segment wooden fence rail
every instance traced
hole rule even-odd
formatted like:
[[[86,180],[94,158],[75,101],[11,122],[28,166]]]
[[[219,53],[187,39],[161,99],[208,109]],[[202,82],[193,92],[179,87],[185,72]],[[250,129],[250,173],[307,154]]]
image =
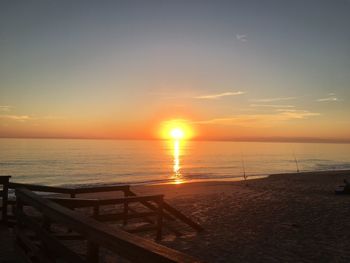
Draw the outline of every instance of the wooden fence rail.
[[[129,191],[130,187],[129,185],[104,186],[90,187],[73,188],[63,187],[57,187],[41,185],[30,184],[16,183],[10,182],[9,184],[9,188],[13,189],[20,188],[24,188],[28,189],[32,191],[39,192],[54,193],[67,194],[71,196],[72,197],[76,197],[77,194],[95,193],[102,192],[120,191],[125,192]]]
[[[139,197],[137,194],[130,190],[130,185],[103,186],[89,187],[78,188],[56,187],[39,185],[27,184],[15,183],[9,182],[9,189],[25,188],[32,191],[39,192],[56,193],[69,195],[71,198],[76,198],[78,194],[95,193],[102,192],[121,191],[125,198]],[[181,221],[195,230],[199,232],[204,230],[201,226],[183,214],[178,210],[167,203],[163,199],[163,216],[165,220],[169,220],[173,221],[177,219]],[[149,200],[144,200],[140,199],[139,202],[144,206],[152,211],[157,212],[158,207]],[[128,202],[124,202],[124,213],[128,213],[128,211],[134,211],[129,206]],[[172,227],[167,225],[163,225],[176,235],[181,235],[178,231]],[[90,202],[92,207],[96,205],[95,201],[85,201],[85,202],[89,203]],[[113,199],[106,199],[110,201],[97,201],[100,202],[109,202],[113,203]],[[153,222],[153,219],[144,218],[150,222]],[[72,199],[66,201],[67,206]],[[15,204],[12,200],[9,204]],[[76,203],[81,203],[83,201],[79,201]],[[126,221],[123,223],[126,224]],[[63,200],[60,202],[64,202]],[[99,203],[100,205],[103,203]]]
[[[17,200],[16,217],[18,223],[15,230],[16,236],[16,247],[19,253],[23,254],[29,262],[56,262],[57,258],[65,262],[87,262],[94,263],[99,262],[99,248],[103,247],[108,249],[114,253],[133,262],[192,262],[199,262],[199,260],[185,254],[163,246],[153,242],[117,229],[101,223],[91,218],[88,218],[77,212],[64,207],[50,200],[44,198],[26,189],[16,188],[16,194]],[[24,204],[33,207],[40,212],[43,218],[52,222],[63,225],[82,236],[87,242],[87,252],[85,256],[80,256],[64,244],[49,231],[29,215],[23,207]],[[30,238],[25,234],[29,232],[35,233],[36,241]],[[160,203],[159,210],[163,209]]]

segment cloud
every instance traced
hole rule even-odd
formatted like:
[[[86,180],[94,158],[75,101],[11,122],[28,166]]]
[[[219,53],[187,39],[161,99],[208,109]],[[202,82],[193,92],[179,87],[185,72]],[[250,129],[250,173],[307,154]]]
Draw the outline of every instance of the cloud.
[[[236,34],[236,39],[242,42],[246,42],[247,40],[247,35],[243,34]]]
[[[292,105],[283,105],[267,104],[250,104],[250,107],[259,107],[274,108],[293,108],[296,106]]]
[[[271,102],[280,101],[293,100],[297,98],[295,97],[278,97],[274,98],[270,98],[260,99],[254,99],[250,101],[259,102]]]
[[[320,113],[316,113],[305,110],[286,110],[280,109],[277,113],[271,114],[255,114],[239,115],[231,117],[223,118],[217,118],[208,120],[204,120],[195,122],[195,123],[200,124],[211,124],[232,125],[250,127],[268,127],[274,124],[291,120],[298,120],[320,115]]]
[[[276,109],[276,111],[281,112],[297,112],[300,110],[294,109]]]
[[[333,102],[338,101],[340,100],[336,97],[332,96],[330,97],[317,99],[318,102]]]
[[[235,91],[237,92],[227,92],[215,94],[203,95],[194,97],[194,98],[199,99],[215,99],[220,98],[226,96],[235,96],[244,94],[246,92],[239,91]]]
[[[10,106],[4,105],[0,105],[0,111],[2,111],[6,112],[10,111],[12,107]]]
[[[10,120],[19,121],[26,121],[31,119],[31,117],[27,115],[0,115],[0,119]]]

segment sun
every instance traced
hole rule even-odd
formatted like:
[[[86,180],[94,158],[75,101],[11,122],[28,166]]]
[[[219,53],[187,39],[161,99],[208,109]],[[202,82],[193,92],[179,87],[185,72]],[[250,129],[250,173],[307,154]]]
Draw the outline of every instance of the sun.
[[[173,140],[187,140],[193,138],[195,134],[192,126],[190,121],[182,119],[172,119],[174,120],[170,120],[162,122],[159,131],[160,138],[168,140],[170,139]]]
[[[175,128],[171,130],[170,133],[170,134],[173,139],[177,139],[178,140],[183,138],[185,134],[184,135],[184,131],[180,128]]]

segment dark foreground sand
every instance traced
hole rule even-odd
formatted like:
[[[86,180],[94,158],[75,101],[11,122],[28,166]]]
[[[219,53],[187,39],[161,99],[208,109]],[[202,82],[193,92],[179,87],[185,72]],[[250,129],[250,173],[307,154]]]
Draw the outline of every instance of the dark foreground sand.
[[[196,235],[188,235],[182,238],[171,239],[163,241],[164,245],[180,250],[208,262],[350,262],[350,196],[339,196],[334,194],[335,187],[341,184],[344,178],[350,179],[350,170],[340,172],[321,172],[280,175],[275,175],[262,179],[249,180],[247,184],[243,182],[217,182],[153,186],[133,187],[137,193],[165,193],[168,201],[186,214],[195,219],[205,227],[206,232]]]
[[[337,171],[333,172],[319,172],[277,175],[272,175],[267,178],[236,182],[213,182],[191,183],[175,185],[136,186],[132,189],[139,194],[153,194],[164,193],[167,201],[198,222],[207,230],[203,233],[197,234],[192,232],[181,237],[166,235],[161,243],[189,254],[207,262],[350,262],[350,195],[339,196],[334,194],[335,187],[341,184],[344,178],[350,179],[350,171]],[[114,196],[112,192],[100,197]]]

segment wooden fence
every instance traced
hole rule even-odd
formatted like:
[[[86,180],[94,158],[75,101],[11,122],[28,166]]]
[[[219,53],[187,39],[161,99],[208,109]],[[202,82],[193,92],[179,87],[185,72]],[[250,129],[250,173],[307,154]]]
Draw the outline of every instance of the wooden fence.
[[[57,198],[49,198],[50,200],[55,202],[61,205],[71,209],[82,208],[92,208],[93,212],[92,217],[101,222],[114,222],[122,220],[124,227],[128,222],[128,220],[133,219],[141,218],[153,224],[141,227],[134,229],[128,231],[134,233],[147,231],[152,230],[156,230],[156,235],[155,239],[159,241],[162,237],[163,222],[164,208],[163,210],[164,204],[163,195],[151,195],[149,196],[135,196],[122,198],[102,199]],[[138,212],[130,207],[130,203],[141,203],[146,202],[155,206],[155,210],[151,210],[144,212]],[[100,214],[101,208],[103,206],[107,206],[110,205],[123,205],[123,213],[106,213]],[[156,220],[151,220],[150,217],[156,217]]]
[[[68,195],[69,198],[56,198],[52,200],[72,209],[80,207],[92,207],[94,210],[94,215],[95,219],[105,222],[112,221],[123,220],[123,224],[126,225],[129,219],[136,218],[142,218],[149,223],[153,224],[153,226],[130,230],[130,232],[141,232],[156,229],[156,239],[161,239],[162,233],[162,228],[165,228],[176,235],[181,235],[181,233],[175,228],[166,222],[178,220],[199,232],[204,230],[201,226],[173,207],[164,201],[163,196],[147,196],[145,197],[139,196],[131,190],[129,185],[106,186],[75,188],[56,187],[39,185],[14,183],[9,182],[9,189],[15,189],[24,188],[36,192],[56,193]],[[78,194],[82,194],[104,192],[110,192],[113,191],[121,191],[124,198],[104,199],[77,199]],[[109,204],[121,204],[124,206],[124,210],[122,214],[113,214],[99,215],[100,207]],[[141,213],[134,210],[129,204],[134,202],[138,202],[150,210],[149,212]],[[16,201],[8,201],[9,204],[14,205]],[[149,217],[156,216],[156,220]],[[162,215],[159,215],[160,211]],[[162,220],[159,219],[161,216]]]
[[[100,251],[102,248],[107,249],[121,257],[134,262],[199,262],[199,260],[185,254],[163,246],[153,242],[101,223],[92,218],[89,218],[79,213],[38,195],[27,189],[21,188],[16,188],[17,205],[15,214],[17,222],[15,230],[16,236],[16,250],[25,257],[28,262],[84,262],[95,263],[99,262],[101,256]],[[79,234],[82,240],[86,241],[86,249],[84,254],[77,252],[62,241],[59,237],[58,233],[48,228],[47,222],[65,227],[75,233]],[[161,196],[156,196],[139,198],[138,197],[126,199],[129,201],[113,201],[123,203],[137,201],[162,200]],[[26,212],[30,209],[24,209],[24,205],[36,209],[35,218],[32,213]],[[83,201],[92,205],[95,201]],[[78,200],[76,204],[83,204],[83,202]]]

